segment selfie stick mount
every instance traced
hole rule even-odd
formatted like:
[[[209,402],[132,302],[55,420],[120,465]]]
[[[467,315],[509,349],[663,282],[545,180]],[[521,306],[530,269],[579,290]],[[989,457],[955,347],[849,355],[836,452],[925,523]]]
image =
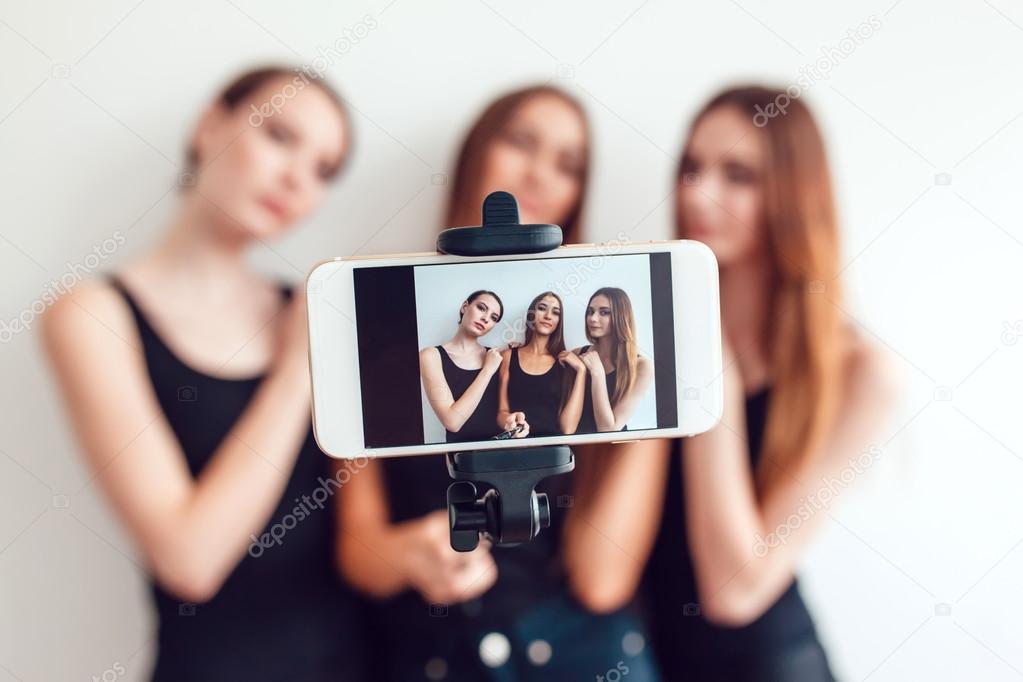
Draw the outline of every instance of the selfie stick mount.
[[[462,552],[473,551],[478,545],[481,534],[497,545],[514,545],[529,541],[550,524],[550,505],[547,494],[535,492],[536,485],[548,477],[574,470],[574,457],[568,445],[525,447],[509,453],[506,449],[457,452],[447,454],[448,472],[455,481],[446,489],[450,528],[450,542],[453,549]],[[520,225],[517,201],[511,193],[500,191],[489,194],[484,201],[481,226],[450,228],[442,231],[437,240],[437,250],[448,254],[475,257],[501,255],[539,253],[557,248],[563,242],[560,226],[546,224]],[[491,487],[481,496],[478,482]]]

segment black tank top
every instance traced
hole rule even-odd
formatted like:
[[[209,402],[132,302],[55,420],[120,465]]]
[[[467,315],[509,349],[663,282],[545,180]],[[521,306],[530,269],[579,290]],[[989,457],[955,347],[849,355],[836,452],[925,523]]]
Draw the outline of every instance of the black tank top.
[[[575,433],[594,433],[598,431],[595,419],[592,398],[592,377],[588,369],[584,369],[586,374],[583,403],[579,423]],[[617,376],[615,369],[605,373],[605,381],[609,398],[614,395]],[[580,349],[580,355],[588,351],[591,346],[587,345]],[[623,426],[621,430],[627,430],[627,426]]]
[[[762,616],[748,626],[735,628],[716,626],[701,616],[686,526],[681,461],[684,440],[674,440],[661,528],[644,579],[644,590],[650,615],[651,636],[665,679],[708,680],[726,679],[743,680],[797,680],[811,682],[832,679],[810,615],[794,581]],[[769,389],[765,388],[746,399],[747,431],[752,468],[759,460],[769,400]]]
[[[542,375],[527,374],[522,368],[519,361],[519,348],[511,349],[508,384],[508,398],[510,410],[523,412],[530,427],[529,437],[561,435],[559,412],[561,405],[563,373],[563,367],[556,359],[551,368]]]
[[[266,542],[254,543],[211,601],[195,605],[183,602],[154,582],[150,584],[157,612],[158,651],[153,680],[215,680],[242,679],[363,680],[364,676],[363,647],[359,639],[365,625],[362,602],[342,584],[334,565],[335,527],[334,494],[339,487],[328,458],[317,448],[310,428],[279,505],[260,537],[278,523],[279,544],[266,535]],[[192,475],[198,477],[216,449],[251,400],[263,377],[224,379],[205,374],[182,362],[160,339],[129,292],[113,274],[107,278],[128,302],[138,328],[149,375],[163,413],[179,442]],[[282,295],[289,299],[293,291],[282,283]]]
[[[500,432],[497,422],[497,415],[499,407],[499,383],[495,372],[476,408],[458,432],[446,431],[446,442],[462,442],[488,439]],[[441,359],[443,373],[454,400],[458,401],[482,370],[482,368],[469,370],[457,367],[443,347],[438,344],[437,349]]]

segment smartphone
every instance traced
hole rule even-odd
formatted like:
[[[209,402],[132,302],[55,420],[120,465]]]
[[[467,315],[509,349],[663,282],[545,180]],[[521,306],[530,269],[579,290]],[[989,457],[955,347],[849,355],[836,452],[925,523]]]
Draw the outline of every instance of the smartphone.
[[[428,253],[334,259],[317,262],[306,279],[314,435],[321,450],[335,458],[384,457],[562,444],[566,445],[689,436],[705,431],[719,422],[723,405],[718,270],[712,251],[700,242],[685,240],[642,243],[621,239],[601,244],[574,245],[539,254],[471,258]],[[523,413],[528,429],[499,418],[511,412]]]

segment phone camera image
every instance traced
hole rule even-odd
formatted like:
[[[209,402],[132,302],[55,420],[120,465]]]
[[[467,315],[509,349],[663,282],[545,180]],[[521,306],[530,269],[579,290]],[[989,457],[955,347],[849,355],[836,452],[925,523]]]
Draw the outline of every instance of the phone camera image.
[[[364,432],[366,448],[406,447],[436,444],[531,440],[625,431],[640,432],[677,427],[678,399],[676,392],[674,318],[670,253],[609,254],[596,257],[539,257],[355,269],[353,274]]]

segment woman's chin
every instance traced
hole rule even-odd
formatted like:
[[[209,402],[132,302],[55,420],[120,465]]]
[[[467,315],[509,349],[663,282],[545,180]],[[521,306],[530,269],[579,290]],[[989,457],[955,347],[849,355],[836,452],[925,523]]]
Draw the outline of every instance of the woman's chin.
[[[256,215],[240,215],[235,219],[231,221],[237,232],[252,239],[267,240],[277,238],[288,231],[288,226],[283,224],[276,218],[266,215],[265,211],[261,211]]]

